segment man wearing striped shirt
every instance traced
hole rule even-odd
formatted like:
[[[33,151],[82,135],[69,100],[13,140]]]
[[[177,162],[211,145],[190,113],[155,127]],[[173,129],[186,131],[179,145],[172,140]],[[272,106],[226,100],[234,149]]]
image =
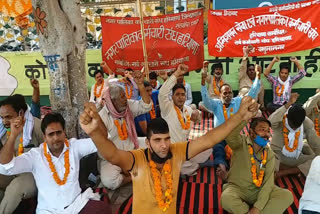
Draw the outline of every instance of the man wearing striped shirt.
[[[296,57],[291,57],[290,60],[292,62],[296,65],[299,71],[298,74],[297,74],[293,76],[289,76],[290,64],[284,62],[279,65],[280,69],[278,77],[275,77],[270,74],[272,68],[275,63],[280,61],[280,58],[276,56],[273,59],[266,69],[264,73],[265,76],[270,83],[271,83],[273,91],[273,102],[268,104],[267,106],[267,110],[271,113],[272,113],[279,108],[285,104],[289,101],[291,95],[291,91],[293,84],[294,84],[303,78],[306,74],[306,73],[303,66],[301,65]]]

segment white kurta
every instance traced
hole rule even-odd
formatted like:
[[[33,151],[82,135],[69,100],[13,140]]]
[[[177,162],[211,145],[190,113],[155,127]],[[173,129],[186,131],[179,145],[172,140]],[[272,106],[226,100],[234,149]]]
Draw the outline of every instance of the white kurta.
[[[178,118],[176,110],[175,110],[173,101],[171,101],[169,97],[172,90],[178,79],[174,76],[176,75],[171,75],[171,77],[165,81],[159,91],[159,97],[158,97],[161,113],[161,117],[166,120],[168,124],[170,133],[171,141],[172,143],[183,142],[187,141],[188,139],[191,128],[191,123],[189,129],[186,130],[182,128],[181,124]],[[184,112],[181,112],[185,122],[187,119],[187,115],[191,116],[193,110],[189,106],[185,105],[184,104],[183,111]]]
[[[184,142],[188,141],[190,131],[192,126],[192,121],[188,130],[183,129],[177,115],[174,105],[173,101],[170,101],[169,96],[170,92],[176,83],[178,79],[173,75],[161,86],[159,93],[159,102],[161,113],[162,118],[164,118],[168,124],[170,133],[171,143]],[[199,167],[199,163],[205,162],[208,159],[212,152],[212,149],[208,149],[194,157],[188,161],[185,161],[181,169],[181,174],[188,175],[194,175]],[[191,116],[193,111],[190,106],[184,105],[182,114],[185,122],[187,119],[187,115]],[[202,118],[198,118],[199,121]]]
[[[46,214],[48,213],[57,214],[78,213],[86,204],[92,195],[89,191],[82,195],[78,179],[79,178],[80,160],[83,157],[89,154],[96,152],[97,150],[91,139],[83,139],[79,140],[73,139],[69,139],[69,154],[70,172],[68,176],[66,184],[59,186],[54,179],[47,160],[44,155],[43,144],[41,144],[38,148],[34,148],[18,157],[13,158],[12,161],[7,164],[3,165],[0,164],[0,173],[6,175],[14,175],[29,172],[33,174],[38,191],[38,197],[37,214]],[[67,148],[66,145],[58,158],[52,155],[48,149],[48,153],[52,156],[51,157],[59,178],[62,179],[65,172],[65,163],[64,158]],[[66,210],[65,207],[69,207]]]

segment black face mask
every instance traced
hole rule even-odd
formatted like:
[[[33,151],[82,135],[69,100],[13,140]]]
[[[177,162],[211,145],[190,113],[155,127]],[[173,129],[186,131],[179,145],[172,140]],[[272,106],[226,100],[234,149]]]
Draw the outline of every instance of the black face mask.
[[[159,164],[161,164],[165,163],[168,159],[172,158],[172,154],[170,150],[165,158],[162,158],[156,154],[152,148],[151,144],[150,143],[150,148],[151,152],[150,150],[151,155],[151,159],[155,162]]]

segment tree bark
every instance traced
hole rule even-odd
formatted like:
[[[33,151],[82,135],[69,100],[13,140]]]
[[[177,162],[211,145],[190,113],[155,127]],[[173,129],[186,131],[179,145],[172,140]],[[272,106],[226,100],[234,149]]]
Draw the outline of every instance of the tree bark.
[[[84,21],[81,16],[80,7],[80,0],[32,0],[33,9],[37,27],[38,34],[40,39],[40,49],[48,65],[50,80],[50,101],[53,110],[62,114],[66,121],[66,129],[68,137],[81,137],[85,135],[81,129],[78,122],[79,115],[83,109],[84,103],[88,100],[88,96],[86,80],[85,62],[86,40],[86,34]]]

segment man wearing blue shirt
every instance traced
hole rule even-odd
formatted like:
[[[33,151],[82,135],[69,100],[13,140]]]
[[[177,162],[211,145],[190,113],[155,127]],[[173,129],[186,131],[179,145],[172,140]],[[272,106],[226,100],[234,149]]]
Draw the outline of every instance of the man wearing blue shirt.
[[[233,98],[233,94],[231,86],[228,84],[224,84],[219,88],[220,95],[220,99],[212,99],[209,95],[205,83],[206,77],[206,73],[202,73],[202,80],[201,84],[202,84],[201,90],[202,100],[204,104],[207,109],[213,112],[214,116],[214,126],[215,128],[219,126],[224,123],[227,119],[238,111],[240,107],[241,101],[243,97],[237,97]],[[226,179],[228,164],[225,159],[226,155],[225,148],[227,142],[223,141],[213,147],[213,153],[214,159],[213,164],[217,171],[217,175],[224,180]],[[256,66],[256,77],[252,86],[248,94],[249,97],[255,98],[260,89],[261,83],[260,78],[260,74],[258,66]]]
[[[158,100],[159,91],[157,90],[153,90],[152,86],[151,85],[148,81],[144,81],[144,87],[145,87],[147,92],[150,96],[152,100],[153,103],[152,110],[149,112],[138,116],[134,119],[137,133],[138,135],[138,137],[145,137],[146,135],[147,124],[151,119],[155,119],[152,117],[160,117],[160,110]],[[154,112],[151,111],[155,110],[154,111]]]

